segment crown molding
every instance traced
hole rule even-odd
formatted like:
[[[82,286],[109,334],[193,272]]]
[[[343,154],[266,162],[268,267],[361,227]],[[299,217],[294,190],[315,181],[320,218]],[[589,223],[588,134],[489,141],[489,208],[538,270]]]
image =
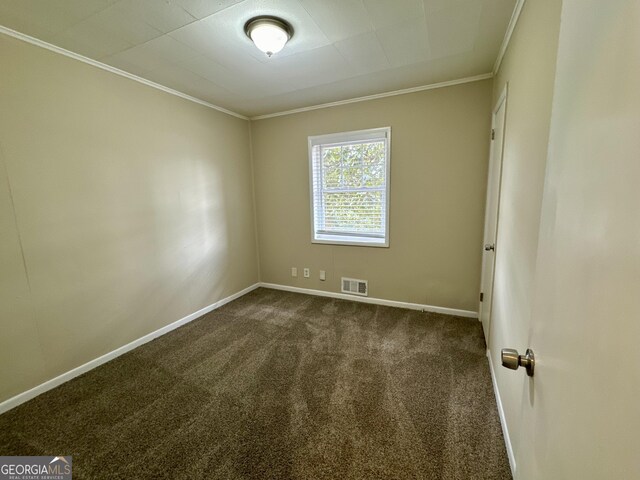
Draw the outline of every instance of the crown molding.
[[[493,78],[492,72],[478,75],[431,84],[415,87],[376,94],[321,104],[273,113],[250,117],[252,121],[293,114],[314,110],[327,108],[388,97],[413,93],[427,90],[447,87],[467,83]]]
[[[1,25],[0,26],[0,33],[68,57],[112,73],[135,81],[164,92],[204,106],[244,120],[249,120],[248,117],[189,95],[122,70],[76,53],[67,50]]]
[[[517,0],[516,4],[494,67],[493,72],[441,82],[354,98],[320,104],[250,117],[232,111],[144,78],[54,45],[36,38],[0,25],[0,33],[65,56],[143,84],[170,94],[244,120],[258,120],[288,115],[349,104],[418,92],[433,89],[448,87],[492,78],[497,72],[524,4],[525,0]]]
[[[496,75],[499,69],[509,44],[512,35],[514,31],[519,18],[526,0],[517,0],[504,37],[495,63],[492,71],[494,76]]]

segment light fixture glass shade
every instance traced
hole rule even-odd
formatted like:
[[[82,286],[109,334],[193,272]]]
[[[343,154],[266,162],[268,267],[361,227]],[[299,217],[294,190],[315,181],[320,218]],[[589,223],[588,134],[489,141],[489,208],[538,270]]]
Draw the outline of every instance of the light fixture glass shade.
[[[291,36],[290,29],[285,22],[274,18],[260,18],[248,21],[245,28],[247,34],[258,48],[269,56],[281,51]]]

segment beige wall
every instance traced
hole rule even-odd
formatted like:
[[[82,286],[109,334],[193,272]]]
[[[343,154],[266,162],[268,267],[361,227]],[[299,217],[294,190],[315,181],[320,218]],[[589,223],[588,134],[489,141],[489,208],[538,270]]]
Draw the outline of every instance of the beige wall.
[[[537,0],[526,2],[497,75],[494,79],[493,96],[495,104],[508,81],[508,89],[499,220],[497,236],[492,317],[489,346],[496,370],[497,382],[503,403],[509,433],[516,455],[518,451],[520,408],[524,383],[527,377],[499,367],[501,348],[517,348],[523,352],[527,347],[532,303],[541,208],[553,93],[561,4],[560,0]]]
[[[248,122],[213,110],[5,36],[0,36],[0,279],[0,402],[211,304],[258,281]]]
[[[252,130],[261,278],[265,282],[339,292],[341,276],[368,279],[371,297],[477,311],[490,122],[491,79],[467,84],[272,118],[252,122]],[[321,245],[311,244],[307,136],[371,128],[391,125],[390,248]],[[311,267],[312,279],[302,278],[302,267]],[[299,268],[299,278],[291,278],[290,269],[293,265]],[[317,278],[320,269],[327,271],[327,279],[324,283]]]

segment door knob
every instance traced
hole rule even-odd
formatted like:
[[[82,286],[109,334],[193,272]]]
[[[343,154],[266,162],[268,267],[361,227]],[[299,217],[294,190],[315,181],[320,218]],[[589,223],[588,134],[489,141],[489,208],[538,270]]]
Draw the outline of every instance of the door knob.
[[[484,250],[487,251],[495,251],[495,244],[485,244],[484,246]]]
[[[520,366],[525,367],[528,376],[532,377],[534,374],[535,358],[534,353],[531,349],[527,349],[525,355],[519,355],[518,351],[514,349],[505,348],[501,350],[501,358],[503,366],[510,369],[517,370]]]

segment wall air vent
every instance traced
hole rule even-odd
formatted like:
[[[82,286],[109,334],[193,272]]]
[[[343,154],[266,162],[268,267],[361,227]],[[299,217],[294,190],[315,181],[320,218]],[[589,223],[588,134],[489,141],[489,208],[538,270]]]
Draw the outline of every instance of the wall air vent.
[[[357,295],[364,296],[368,296],[368,282],[365,280],[354,279],[342,277],[342,292]]]

